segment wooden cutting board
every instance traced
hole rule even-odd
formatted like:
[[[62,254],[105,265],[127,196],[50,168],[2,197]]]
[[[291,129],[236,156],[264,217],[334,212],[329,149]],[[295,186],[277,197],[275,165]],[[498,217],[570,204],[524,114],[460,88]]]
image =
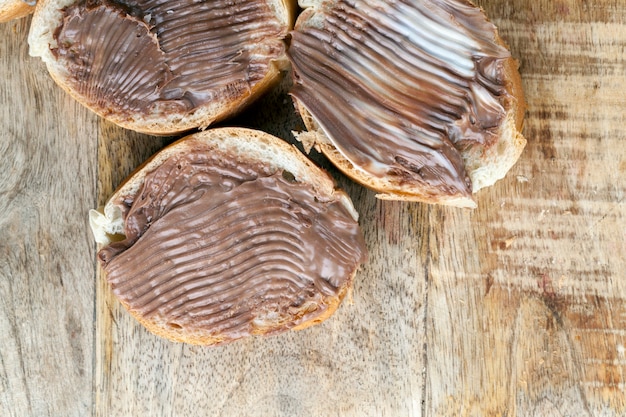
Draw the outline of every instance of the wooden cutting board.
[[[29,58],[26,39],[30,18],[0,25],[0,374],[0,416],[486,416],[614,416],[626,414],[626,82],[626,3],[620,0],[480,0],[518,60],[529,107],[524,131],[529,145],[507,178],[477,195],[479,208],[473,211],[414,204],[376,201],[373,194],[330,170],[355,201],[371,254],[369,263],[359,273],[351,299],[325,324],[296,333],[208,348],[171,343],[147,333],[122,310],[99,275],[95,261],[95,245],[87,224],[87,211],[103,203],[124,177],[147,157],[174,139],[144,136],[115,127],[82,108],[52,82],[40,60]],[[231,124],[258,127],[292,141],[291,131],[303,128],[284,92],[280,88]]]

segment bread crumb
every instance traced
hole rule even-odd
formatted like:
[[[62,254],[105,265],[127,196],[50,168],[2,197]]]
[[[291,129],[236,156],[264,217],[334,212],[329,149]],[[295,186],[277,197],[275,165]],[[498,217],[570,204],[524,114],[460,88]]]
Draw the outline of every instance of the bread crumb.
[[[511,236],[504,241],[505,247],[506,248],[508,249],[514,242],[517,238],[516,236]]]

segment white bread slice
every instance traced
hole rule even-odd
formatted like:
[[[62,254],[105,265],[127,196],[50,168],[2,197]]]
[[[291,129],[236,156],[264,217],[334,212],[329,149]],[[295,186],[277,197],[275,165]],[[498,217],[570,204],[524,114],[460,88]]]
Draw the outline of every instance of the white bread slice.
[[[123,127],[140,132],[157,135],[167,135],[185,132],[198,128],[203,128],[232,116],[240,111],[277,83],[283,75],[288,62],[283,55],[267,61],[268,68],[262,78],[253,84],[249,82],[246,90],[233,93],[225,85],[223,90],[228,92],[217,96],[191,111],[180,111],[169,107],[162,111],[162,106],[156,106],[148,113],[129,114],[119,111],[113,106],[102,105],[93,98],[91,94],[79,92],[73,85],[66,65],[55,57],[53,50],[58,47],[54,34],[63,21],[63,9],[79,3],[79,0],[40,0],[34,15],[28,39],[31,56],[40,57],[46,65],[50,74],[59,86],[81,103],[101,116]],[[284,35],[292,27],[295,16],[296,0],[251,0],[269,8],[274,13],[279,25],[284,29]],[[148,22],[136,21],[139,25],[145,24],[148,29],[152,28],[153,23],[148,23],[153,16],[149,13],[143,18]],[[255,45],[241,45],[248,48],[251,55],[258,56]],[[176,2],[171,2],[172,8],[168,13],[176,13]],[[280,42],[283,40],[271,38],[271,42]],[[157,45],[159,41],[157,35],[150,35],[155,37]]]
[[[268,168],[270,173],[288,171],[296,182],[310,185],[315,193],[317,202],[339,202],[356,222],[358,216],[349,197],[343,191],[336,189],[333,179],[324,171],[317,167],[293,146],[275,137],[260,131],[241,128],[217,128],[203,131],[186,137],[165,148],[143,164],[116,190],[104,207],[89,213],[90,226],[97,242],[103,247],[114,241],[118,241],[123,238],[124,228],[124,212],[128,210],[123,201],[133,200],[142,188],[146,175],[155,170],[170,158],[192,152],[200,144],[209,146],[212,153],[232,160],[235,154],[237,164],[261,165]],[[252,335],[276,334],[286,330],[299,330],[321,322],[332,315],[352,286],[353,279],[359,264],[348,275],[339,279],[342,284],[335,294],[317,293],[315,302],[308,302],[290,312],[290,317],[277,316],[271,312],[256,318]],[[232,341],[231,336],[213,332],[210,328],[190,331],[189,329],[171,326],[163,317],[155,316],[146,317],[120,299],[123,306],[142,324],[153,333],[171,340],[187,343],[205,345],[215,345]],[[260,195],[259,204],[263,204]]]
[[[490,144],[475,143],[470,146],[459,150],[467,174],[471,181],[471,192],[475,193],[481,189],[493,185],[497,180],[502,179],[519,158],[526,144],[526,140],[521,133],[526,106],[517,61],[510,57],[503,62],[504,85],[509,97],[500,101],[506,113],[497,129],[497,141]],[[356,181],[378,192],[377,198],[393,200],[416,201],[471,208],[476,207],[476,202],[472,197],[459,194],[448,194],[434,195],[423,190],[420,185],[409,182],[400,183],[391,178],[374,176],[352,163],[338,150],[322,127],[323,121],[317,120],[300,100],[294,97],[295,105],[305,124],[307,131],[299,133],[297,137],[307,149],[314,147],[321,152],[344,173]],[[331,8],[341,0],[302,0],[298,3],[304,10],[297,19],[294,32],[308,28],[323,28],[324,22],[323,11]],[[508,49],[494,27],[493,42]]]
[[[34,11],[35,7],[35,1],[13,0],[0,0],[0,23],[8,21],[26,16],[30,14]]]

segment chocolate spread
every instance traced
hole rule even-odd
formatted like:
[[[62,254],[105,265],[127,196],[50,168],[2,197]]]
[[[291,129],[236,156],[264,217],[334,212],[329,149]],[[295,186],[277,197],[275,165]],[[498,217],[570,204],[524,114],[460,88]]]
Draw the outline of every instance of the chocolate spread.
[[[72,88],[94,107],[105,114],[166,114],[172,110],[184,114],[214,100],[232,100],[249,95],[251,88],[266,76],[271,60],[283,56],[286,29],[264,1],[236,0],[220,0],[208,2],[191,0],[174,1],[142,0],[82,0],[64,9],[62,23],[53,34],[58,46],[52,50],[58,60],[63,62]]]
[[[293,33],[288,54],[293,65],[295,82],[292,93],[312,115],[341,154],[355,166],[375,177],[393,177],[397,183],[414,182],[434,193],[471,195],[471,182],[465,170],[460,150],[475,143],[487,146],[497,139],[497,129],[505,115],[503,99],[507,93],[503,78],[503,64],[510,56],[509,52],[495,41],[495,27],[488,22],[480,9],[463,0],[393,1],[364,0],[360,1],[338,0],[330,6],[320,7],[314,20],[320,24],[297,28]]]
[[[114,293],[129,308],[147,318],[154,317],[172,327],[189,331],[206,330],[233,340],[253,333],[260,320],[269,315],[273,321],[285,321],[276,331],[286,330],[299,323],[291,316],[304,308],[306,321],[322,315],[327,307],[321,298],[338,296],[358,266],[367,256],[363,238],[357,223],[338,198],[324,202],[309,185],[296,182],[289,172],[270,173],[265,167],[236,164],[236,157],[227,158],[199,145],[193,152],[171,157],[147,176],[138,196],[125,196],[114,202],[121,207],[125,221],[125,239],[102,248],[98,256]]]

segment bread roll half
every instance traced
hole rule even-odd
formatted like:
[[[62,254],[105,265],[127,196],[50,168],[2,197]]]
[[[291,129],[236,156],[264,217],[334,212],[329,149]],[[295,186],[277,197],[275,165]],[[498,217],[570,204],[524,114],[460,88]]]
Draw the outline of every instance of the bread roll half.
[[[293,23],[295,6],[291,0],[233,0],[204,1],[186,0],[165,2],[156,0],[41,0],[33,19],[29,39],[31,55],[41,57],[55,81],[80,102],[103,117],[125,128],[156,135],[171,134],[209,126],[238,112],[279,80],[286,64],[284,39]]]
[[[35,5],[35,0],[30,1],[18,0],[0,0],[0,23],[7,22],[14,19],[20,18],[26,16],[30,14],[34,11]]]
[[[366,260],[367,252],[357,220],[357,214],[347,194],[336,189],[332,178],[314,165],[293,146],[262,132],[238,128],[209,129],[187,137],[165,148],[142,166],[118,189],[102,209],[90,212],[90,224],[100,248],[98,258],[113,292],[128,311],[151,332],[172,340],[195,344],[216,345],[254,335],[276,334],[292,329],[301,329],[325,320],[335,311],[350,288],[358,266]]]
[[[504,177],[519,157],[527,141],[521,134],[525,105],[518,67],[493,24],[489,22],[482,10],[465,0],[380,1],[376,0],[304,0],[299,3],[305,9],[296,21],[288,53],[293,66],[294,86],[292,93],[308,131],[299,135],[302,142],[321,151],[341,170],[358,182],[379,192],[382,199],[411,200],[465,207],[475,207],[474,193]]]

